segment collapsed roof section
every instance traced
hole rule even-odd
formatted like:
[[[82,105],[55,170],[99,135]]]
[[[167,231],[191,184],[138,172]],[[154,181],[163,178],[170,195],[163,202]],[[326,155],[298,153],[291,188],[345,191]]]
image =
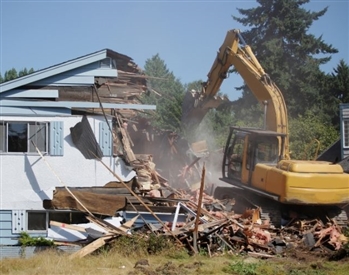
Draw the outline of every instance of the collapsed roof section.
[[[0,106],[3,108],[2,113],[6,115],[12,115],[25,113],[27,115],[34,115],[41,111],[50,109],[52,114],[53,109],[58,113],[75,114],[88,113],[99,114],[103,113],[102,107],[108,115],[112,110],[117,109],[123,117],[129,118],[138,113],[134,110],[154,110],[156,106],[148,105],[142,105],[140,101],[140,97],[147,89],[145,76],[141,69],[135,64],[131,58],[127,56],[108,49],[106,49],[64,62],[0,84]]]

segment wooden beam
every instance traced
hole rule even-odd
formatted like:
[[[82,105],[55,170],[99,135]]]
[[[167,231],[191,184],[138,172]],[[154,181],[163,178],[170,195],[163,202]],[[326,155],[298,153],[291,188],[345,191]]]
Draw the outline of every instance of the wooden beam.
[[[165,229],[171,234],[178,243],[182,245],[182,243],[173,233],[168,226],[166,226],[160,218],[150,209],[148,205],[146,205],[140,197],[126,184],[124,182],[114,171],[110,169],[110,167],[106,165],[103,161],[99,159],[99,162],[111,173],[119,180],[119,182],[123,184],[125,188],[127,188],[133,196],[135,196],[139,201],[154,217],[163,227]]]
[[[107,241],[115,237],[113,236],[115,235],[107,235],[97,239],[84,247],[78,251],[74,253],[69,256],[69,259],[80,258],[81,258],[93,252],[104,245],[106,242]]]
[[[50,221],[50,225],[53,226],[59,227],[67,229],[75,230],[81,232],[86,232],[86,229],[83,227],[75,225],[68,224],[55,221]]]

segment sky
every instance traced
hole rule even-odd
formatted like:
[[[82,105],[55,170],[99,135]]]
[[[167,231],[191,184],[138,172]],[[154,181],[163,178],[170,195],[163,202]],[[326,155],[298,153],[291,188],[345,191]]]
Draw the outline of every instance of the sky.
[[[5,71],[14,68],[18,71],[24,68],[41,69],[107,48],[129,56],[143,69],[147,60],[158,54],[167,66],[183,84],[198,80],[205,80],[228,30],[239,29],[243,32],[246,28],[235,21],[232,16],[241,17],[237,8],[247,9],[258,6],[257,1],[204,1],[165,0],[141,1],[60,1],[42,0],[32,1],[0,0],[0,71],[3,75]],[[309,32],[317,36],[321,35],[325,42],[332,45],[340,51],[333,56],[332,60],[321,68],[325,72],[332,72],[341,58],[349,64],[349,0],[334,0],[322,1],[311,0],[304,8],[314,11],[318,11],[328,6],[327,13],[314,22]],[[231,100],[237,99],[241,94],[234,89],[244,82],[239,75],[232,75],[222,83],[220,91],[228,95]]]

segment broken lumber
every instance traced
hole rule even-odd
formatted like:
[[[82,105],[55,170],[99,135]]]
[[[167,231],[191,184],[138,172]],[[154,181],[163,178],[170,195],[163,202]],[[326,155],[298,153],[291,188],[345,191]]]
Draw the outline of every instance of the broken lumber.
[[[68,224],[55,221],[50,221],[50,225],[53,226],[59,227],[67,229],[75,230],[81,232],[86,232],[86,229],[83,227],[75,225]]]
[[[78,251],[74,253],[69,256],[69,259],[80,258],[81,258],[93,252],[99,248],[106,244],[107,241],[115,237],[114,235],[107,235],[97,239],[84,247]]]

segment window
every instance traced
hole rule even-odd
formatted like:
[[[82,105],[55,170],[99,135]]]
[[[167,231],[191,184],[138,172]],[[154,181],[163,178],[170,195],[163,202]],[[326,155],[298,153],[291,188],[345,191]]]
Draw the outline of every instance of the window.
[[[28,211],[27,214],[27,220],[28,218],[27,226],[27,230],[30,231],[43,231],[47,229],[46,214],[46,212],[40,211]]]
[[[82,212],[64,211],[53,211],[49,212],[49,221],[55,221],[64,223],[71,224],[88,223],[89,222],[86,217],[86,214]]]
[[[27,152],[28,150],[28,132],[27,125],[22,123],[8,123],[7,126],[7,151],[10,152]]]
[[[257,141],[256,148],[255,156],[256,158],[256,163],[277,163],[278,159],[278,141],[277,137],[264,137]]]
[[[36,147],[42,152],[48,152],[48,123],[36,122],[0,122],[0,152],[17,153],[37,153]]]
[[[0,122],[0,152],[5,152],[5,147],[6,149],[5,143],[6,145],[5,140],[6,140],[5,137],[5,132],[6,134],[5,128],[5,124],[4,122]]]
[[[88,223],[89,222],[86,218],[85,214],[81,212],[67,211],[27,211],[27,231],[46,231],[49,226],[50,221],[55,221],[70,224]]]
[[[241,177],[242,168],[243,154],[244,153],[245,137],[243,136],[238,136],[234,139],[233,140],[233,144],[229,147],[228,152],[227,164],[228,168],[228,176],[229,178],[234,177]]]
[[[349,148],[349,119],[345,119],[344,121],[343,119],[343,147],[345,148]]]

